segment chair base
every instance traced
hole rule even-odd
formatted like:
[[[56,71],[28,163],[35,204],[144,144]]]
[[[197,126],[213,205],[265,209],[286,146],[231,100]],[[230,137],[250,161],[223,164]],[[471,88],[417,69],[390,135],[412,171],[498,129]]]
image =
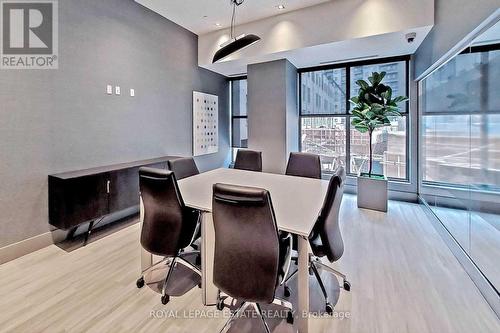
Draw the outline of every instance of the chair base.
[[[218,333],[226,332],[232,322],[238,318],[238,316],[250,306],[252,306],[261,320],[264,327],[266,333],[270,333],[269,327],[266,321],[260,304],[253,302],[242,302],[236,309],[228,320]],[[287,323],[293,325],[294,319],[292,310],[293,308],[292,304],[288,301],[277,298],[275,298],[271,304],[279,305],[289,310],[287,314]],[[234,305],[235,299],[221,292],[219,292],[217,299],[217,309],[221,311],[226,307],[225,301],[231,299],[231,305]]]
[[[325,299],[325,310],[329,315],[333,314],[334,307],[329,301],[328,293],[327,292],[318,270],[320,268],[334,275],[341,277],[343,280],[343,289],[350,292],[351,284],[347,279],[346,275],[339,271],[333,268],[322,263],[319,258],[312,255],[310,255],[309,260],[310,270],[310,274],[315,276],[318,283],[321,289],[323,295]],[[291,279],[297,274],[298,270],[296,270],[287,277],[284,282],[284,293],[285,297],[291,297],[291,289],[286,283]]]
[[[173,272],[178,263],[188,268],[193,271],[201,277],[201,272],[200,268],[192,264],[188,261],[183,258],[188,255],[192,255],[195,254],[199,255],[201,251],[189,251],[187,252],[179,252],[179,254],[173,257],[166,257],[142,271],[142,275],[136,282],[136,287],[141,288],[145,285],[144,274],[149,271],[153,268],[165,262],[170,263],[170,267],[163,283],[161,301],[163,305],[167,304],[170,300],[170,296],[166,292],[167,286]]]

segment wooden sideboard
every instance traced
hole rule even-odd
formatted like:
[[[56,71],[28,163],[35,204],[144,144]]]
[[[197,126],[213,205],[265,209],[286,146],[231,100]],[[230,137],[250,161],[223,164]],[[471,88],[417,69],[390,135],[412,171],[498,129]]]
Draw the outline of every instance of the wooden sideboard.
[[[85,244],[95,222],[108,215],[139,205],[139,180],[138,171],[141,166],[146,166],[158,168],[167,168],[167,162],[178,157],[172,156],[163,157],[82,170],[49,175],[48,179],[49,203],[49,223],[58,229],[69,230],[72,235],[80,224],[89,223],[89,227],[85,239]]]

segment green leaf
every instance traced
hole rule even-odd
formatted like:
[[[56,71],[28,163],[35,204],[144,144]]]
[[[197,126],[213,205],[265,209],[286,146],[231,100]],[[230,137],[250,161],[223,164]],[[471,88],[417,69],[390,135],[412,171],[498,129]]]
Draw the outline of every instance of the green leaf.
[[[359,97],[353,97],[348,101],[352,104],[355,105],[359,104]]]
[[[369,119],[373,119],[376,115],[373,111],[369,111],[366,113],[366,117]]]
[[[397,97],[392,100],[394,103],[398,103],[403,102],[408,100],[410,98],[403,96],[399,96]]]
[[[382,95],[384,98],[386,102],[391,101],[392,95],[392,89],[389,87],[387,87],[387,90],[383,93],[382,94]]]
[[[364,133],[368,132],[369,129],[368,126],[364,125],[355,125],[356,130],[357,130],[362,133]]]
[[[386,113],[387,112],[394,112],[399,113],[400,108],[397,106],[387,106],[386,110],[387,109]]]
[[[361,112],[357,110],[353,110],[352,114],[357,117],[361,119],[364,119],[365,117],[365,115]]]
[[[386,111],[386,116],[391,117],[400,117],[402,116],[401,113],[400,113],[396,111],[388,111],[387,113]]]
[[[379,81],[378,81],[379,83],[382,82],[386,75],[386,73],[387,72],[383,71],[379,74]]]
[[[372,73],[372,76],[369,76],[368,79],[369,81],[372,85],[373,86],[377,85],[376,81],[377,79],[377,75],[379,74],[375,73]]]
[[[373,72],[368,79],[369,83],[364,80],[359,80],[355,83],[360,87],[358,91],[358,96],[352,98],[350,101],[354,106],[352,110],[352,124],[355,129],[363,133],[368,131],[372,131],[376,128],[388,126],[392,123],[388,117],[401,117],[400,108],[398,104],[409,99],[403,96],[398,96],[393,99],[393,92],[391,87],[382,83],[386,75],[386,72]]]
[[[375,122],[370,122],[369,127],[372,131],[378,128],[386,126],[382,121],[378,122],[373,121]]]
[[[362,88],[362,89],[366,89],[370,87],[369,86],[367,82],[363,80],[360,80],[356,81],[356,84]]]

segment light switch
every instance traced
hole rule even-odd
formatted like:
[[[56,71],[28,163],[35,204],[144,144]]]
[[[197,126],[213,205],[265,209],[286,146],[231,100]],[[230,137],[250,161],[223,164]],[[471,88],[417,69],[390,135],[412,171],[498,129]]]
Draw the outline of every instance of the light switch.
[[[133,97],[135,96],[135,89],[131,88],[130,91],[130,96]]]
[[[106,93],[109,95],[112,95],[113,93],[113,89],[112,85],[107,85],[106,89]]]
[[[121,91],[120,86],[116,86],[115,89],[115,93],[116,95],[120,95],[121,93]]]

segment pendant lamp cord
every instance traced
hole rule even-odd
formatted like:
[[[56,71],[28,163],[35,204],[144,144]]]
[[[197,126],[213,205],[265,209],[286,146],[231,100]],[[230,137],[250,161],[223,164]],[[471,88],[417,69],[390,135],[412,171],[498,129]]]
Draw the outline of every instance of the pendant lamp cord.
[[[236,14],[236,7],[242,4],[243,4],[244,0],[231,0],[231,1],[233,5],[232,16],[231,23],[231,27],[230,31],[231,39],[234,39],[235,32]]]

